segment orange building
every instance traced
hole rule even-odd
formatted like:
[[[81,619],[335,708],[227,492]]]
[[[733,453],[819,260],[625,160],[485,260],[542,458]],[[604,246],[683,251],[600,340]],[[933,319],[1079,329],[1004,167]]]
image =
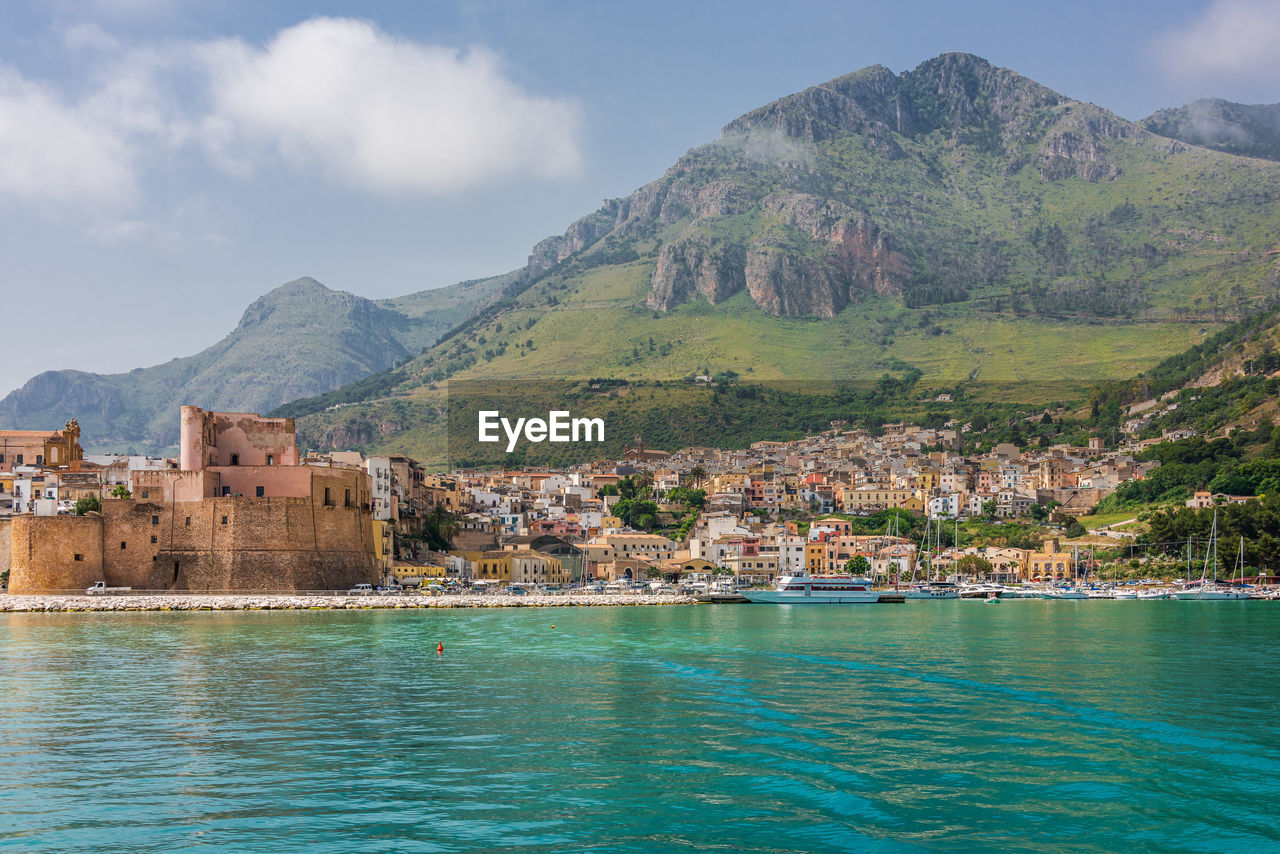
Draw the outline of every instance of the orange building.
[[[79,471],[84,454],[79,444],[80,428],[76,419],[70,419],[61,431],[35,430],[0,430],[0,472],[12,472],[14,467],[23,465],[52,468],[65,468],[70,471]]]

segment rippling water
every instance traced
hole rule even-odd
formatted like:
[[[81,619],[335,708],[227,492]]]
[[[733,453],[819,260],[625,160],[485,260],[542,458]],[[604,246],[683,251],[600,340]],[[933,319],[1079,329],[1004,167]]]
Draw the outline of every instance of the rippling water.
[[[7,614],[0,617],[0,846],[26,851],[467,851],[512,848],[537,851],[1280,850],[1276,803],[1280,800],[1280,604],[1258,603],[1013,601],[993,608],[970,602],[927,602],[891,607],[722,606],[418,612],[286,612],[149,614]]]

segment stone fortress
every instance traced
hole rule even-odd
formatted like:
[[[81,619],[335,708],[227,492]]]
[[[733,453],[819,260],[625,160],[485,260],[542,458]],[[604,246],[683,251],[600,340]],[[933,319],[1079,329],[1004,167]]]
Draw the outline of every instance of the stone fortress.
[[[137,472],[131,499],[105,499],[100,514],[14,517],[12,524],[9,593],[81,590],[97,582],[143,590],[196,591],[285,591],[346,589],[357,583],[376,583],[370,481],[363,469],[300,464],[292,419],[265,418],[255,414],[212,412],[186,405],[182,407],[179,469]]]

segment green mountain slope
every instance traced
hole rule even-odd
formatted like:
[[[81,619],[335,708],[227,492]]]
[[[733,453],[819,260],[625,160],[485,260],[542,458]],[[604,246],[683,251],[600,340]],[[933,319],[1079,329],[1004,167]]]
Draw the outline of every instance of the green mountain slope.
[[[391,300],[375,301],[329,289],[309,277],[282,285],[248,306],[235,330],[219,342],[195,355],[123,374],[104,375],[78,371],[54,371],[40,374],[0,401],[0,423],[17,428],[47,427],[77,416],[82,426],[87,448],[155,450],[173,445],[177,439],[176,408],[185,403],[226,410],[267,411],[285,401],[321,393],[384,370],[428,346],[487,299],[501,284],[500,280],[470,282]]]
[[[1216,150],[1235,154],[1280,161],[1280,104],[1258,105],[1246,105],[1218,99],[1200,99],[1180,108],[1161,110],[1142,121],[1143,126],[1154,133]]]
[[[914,367],[931,388],[978,380],[995,396],[1029,399],[1133,375],[1185,349],[1220,325],[1257,309],[1280,286],[1276,228],[1280,220],[1280,165],[1177,142],[973,56],[948,53],[900,75],[872,67],[779,100],[727,124],[719,141],[688,152],[658,180],[598,210],[534,248],[528,267],[510,276],[502,296],[436,347],[364,393],[343,398],[364,404],[328,411],[305,400],[287,407],[315,443],[401,449],[431,458],[440,454],[438,383],[448,380],[614,377],[665,379],[732,369],[746,380],[860,380]]]

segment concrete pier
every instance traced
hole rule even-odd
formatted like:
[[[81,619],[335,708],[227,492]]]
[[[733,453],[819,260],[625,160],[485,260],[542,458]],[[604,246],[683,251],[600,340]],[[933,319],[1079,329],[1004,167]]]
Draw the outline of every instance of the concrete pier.
[[[684,605],[696,603],[694,597],[681,595],[532,594],[522,595],[395,595],[387,596],[279,594],[190,594],[62,595],[58,594],[0,595],[0,612],[69,612],[300,610],[403,610],[448,608],[558,607]]]

